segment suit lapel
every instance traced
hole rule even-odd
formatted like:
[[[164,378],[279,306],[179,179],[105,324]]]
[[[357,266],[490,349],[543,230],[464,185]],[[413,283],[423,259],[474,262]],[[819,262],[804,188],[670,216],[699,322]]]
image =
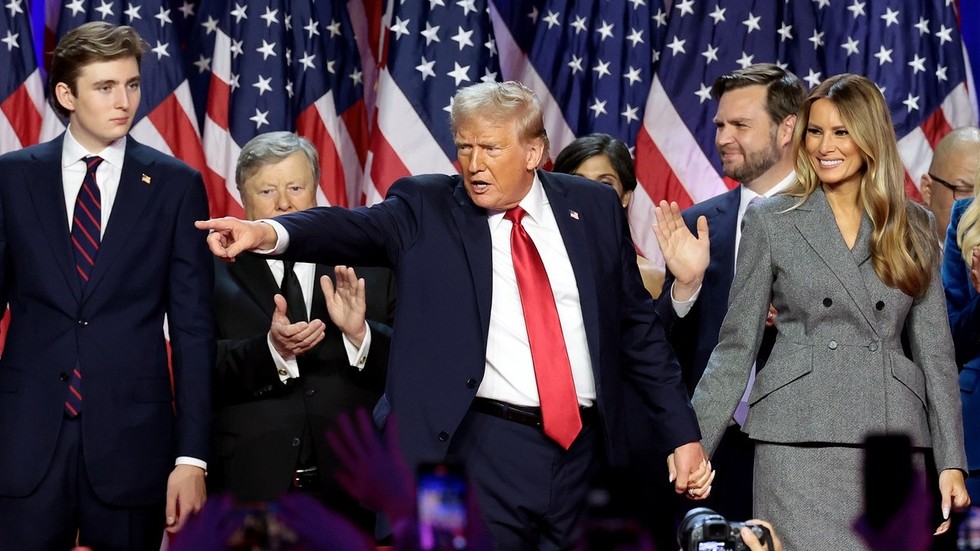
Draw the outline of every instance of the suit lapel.
[[[250,253],[246,253],[239,256],[234,263],[228,265],[229,272],[235,279],[240,287],[245,290],[261,309],[268,314],[270,321],[272,313],[275,309],[274,294],[281,292],[276,282],[265,258]]]
[[[723,195],[723,201],[719,203],[715,212],[708,215],[709,228],[719,228],[717,232],[712,234],[712,239],[718,239],[718,245],[711,248],[711,256],[710,263],[714,264],[718,274],[723,278],[716,287],[720,289],[729,289],[733,280],[737,252],[735,239],[738,221],[738,212],[741,195],[741,185]],[[724,301],[727,305],[727,291]]]
[[[144,179],[143,175],[152,175],[152,163],[143,154],[144,146],[127,136],[126,152],[116,197],[104,233],[101,245],[86,291],[86,295],[91,294],[125,248],[126,241],[136,224],[143,216],[144,210],[155,190],[154,186],[167,184],[159,181],[151,183],[153,179]],[[143,220],[143,223],[155,223],[155,220]]]
[[[476,206],[467,194],[460,178],[453,194],[456,205],[451,208],[451,214],[458,230],[470,270],[478,305],[484,338],[488,335],[492,292],[492,246],[486,211]]]
[[[43,235],[52,251],[53,256],[75,299],[80,300],[81,288],[76,270],[70,237],[61,168],[61,155],[64,133],[62,136],[38,148],[36,155],[37,162],[32,169],[37,171],[35,179],[27,185],[37,215],[39,232]]]
[[[575,278],[579,294],[579,298],[589,349],[592,353],[592,362],[595,381],[598,386],[600,379],[598,372],[599,364],[599,317],[598,298],[601,293],[597,292],[595,275],[587,247],[569,244],[592,244],[598,242],[595,238],[587,235],[586,230],[587,221],[581,220],[596,212],[587,205],[579,205],[568,195],[568,188],[565,183],[540,170],[538,173],[556,220]]]
[[[837,277],[872,329],[876,331],[876,317],[872,309],[872,302],[859,266],[870,253],[870,220],[862,219],[861,228],[853,250],[848,249],[841,235],[823,190],[818,188],[797,211],[800,215],[796,222],[796,227],[810,246]]]

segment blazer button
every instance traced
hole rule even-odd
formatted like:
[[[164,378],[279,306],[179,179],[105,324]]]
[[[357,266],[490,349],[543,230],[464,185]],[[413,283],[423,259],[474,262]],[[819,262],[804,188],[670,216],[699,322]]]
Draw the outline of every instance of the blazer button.
[[[305,391],[306,396],[313,396],[316,392],[316,390],[314,389],[309,389]]]
[[[475,378],[470,378],[466,380],[466,387],[470,389],[475,388],[477,384],[477,382]]]
[[[439,441],[444,442],[448,441],[449,437],[448,433],[444,431],[441,431],[438,435],[438,437]]]
[[[836,340],[831,340],[828,344],[828,348],[832,350],[836,350],[838,348],[838,344]]]
[[[878,350],[879,347],[877,342],[871,342],[868,347],[870,351],[874,352]]]
[[[61,381],[65,382],[69,381],[70,378],[68,374],[64,372],[61,372],[58,377]]]
[[[291,442],[291,445],[294,447],[299,447],[301,443],[301,441],[299,437],[294,437]]]
[[[88,321],[83,319],[81,319],[77,321],[78,326],[82,327],[86,327],[88,325]]]
[[[826,307],[831,307],[833,302],[831,298],[828,297],[823,299],[823,305]]]
[[[884,302],[879,300],[876,304],[875,306],[878,311],[884,310],[883,309],[885,305]]]

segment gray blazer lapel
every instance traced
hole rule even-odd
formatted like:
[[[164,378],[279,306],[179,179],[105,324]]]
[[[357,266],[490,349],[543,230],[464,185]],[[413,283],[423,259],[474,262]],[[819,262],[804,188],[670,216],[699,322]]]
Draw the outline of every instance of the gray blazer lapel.
[[[859,266],[870,253],[870,220],[865,216],[862,220],[854,249],[848,249],[840,233],[824,192],[819,187],[797,211],[800,214],[794,225],[816,254],[831,270],[839,280],[872,329],[877,334],[876,317],[872,309],[872,301]]]
[[[451,213],[460,235],[462,246],[466,255],[477,300],[484,338],[488,335],[492,292],[492,246],[486,211],[476,206],[468,196],[461,179],[454,190],[454,198],[456,205],[452,207]]]

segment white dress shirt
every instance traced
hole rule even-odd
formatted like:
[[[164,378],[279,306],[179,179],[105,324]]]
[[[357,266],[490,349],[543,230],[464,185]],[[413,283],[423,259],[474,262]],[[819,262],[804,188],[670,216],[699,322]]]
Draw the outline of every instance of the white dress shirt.
[[[308,317],[310,316],[314,287],[320,283],[316,279],[316,264],[295,261],[293,270],[300,284],[304,300],[304,308]],[[300,376],[299,366],[295,355],[284,357],[277,351],[272,342],[270,332],[267,336],[267,343],[281,381],[285,383],[289,378],[296,378]],[[371,333],[370,326],[365,322],[366,332],[360,347],[356,347],[344,333],[342,338],[350,365],[363,369],[370,349],[371,339]],[[266,259],[278,287],[281,286],[284,273],[284,264],[282,260]]]
[[[492,246],[492,296],[484,378],[476,395],[516,405],[539,407],[540,403],[520,296],[510,246],[512,223],[504,218],[504,211],[488,215]],[[591,406],[597,397],[576,279],[550,203],[542,185],[536,175],[531,189],[519,204],[527,212],[522,224],[537,248],[545,268],[554,295],[579,404],[585,406]]]

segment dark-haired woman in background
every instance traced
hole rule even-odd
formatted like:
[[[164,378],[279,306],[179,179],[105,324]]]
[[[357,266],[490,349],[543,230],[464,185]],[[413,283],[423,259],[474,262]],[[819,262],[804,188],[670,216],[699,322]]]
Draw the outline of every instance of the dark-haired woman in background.
[[[637,184],[632,157],[625,143],[606,134],[596,133],[580,137],[572,142],[561,151],[555,161],[552,171],[577,175],[613,186],[619,196],[624,209],[628,208]],[[664,281],[664,270],[646,258],[638,254],[637,262],[645,287],[655,299],[660,295]]]

